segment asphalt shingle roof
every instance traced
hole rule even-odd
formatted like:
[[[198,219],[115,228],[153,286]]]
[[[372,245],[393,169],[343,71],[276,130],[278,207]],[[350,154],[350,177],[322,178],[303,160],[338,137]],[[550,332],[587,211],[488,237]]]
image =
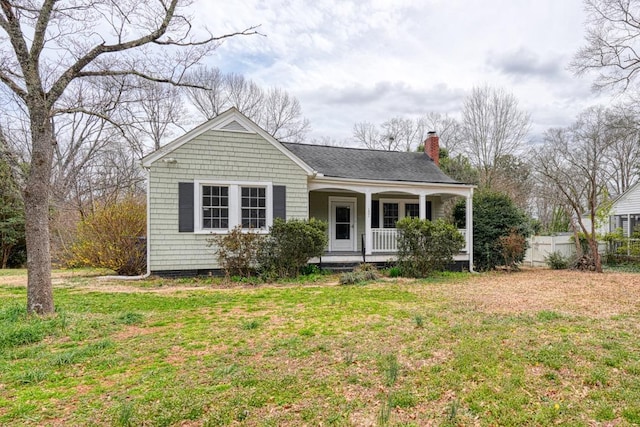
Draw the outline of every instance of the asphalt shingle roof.
[[[374,180],[423,182],[438,183],[458,183],[440,170],[429,156],[421,152],[395,152],[376,150],[338,147],[293,143],[282,143],[283,146],[318,172],[328,177]]]

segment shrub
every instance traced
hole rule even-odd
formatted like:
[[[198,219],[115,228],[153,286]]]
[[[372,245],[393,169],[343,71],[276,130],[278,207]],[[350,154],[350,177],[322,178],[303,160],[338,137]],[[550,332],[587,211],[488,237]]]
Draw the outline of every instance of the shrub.
[[[504,261],[500,238],[514,232],[524,238],[528,237],[531,233],[530,221],[526,216],[513,202],[507,195],[486,190],[475,193],[473,199],[473,256],[476,269],[481,270],[491,270]],[[460,200],[456,205],[454,211],[454,218],[457,225],[465,226],[465,200]]]
[[[379,274],[378,270],[375,265],[367,263],[362,263],[354,269],[354,272],[358,274],[362,277],[364,281],[375,280],[379,278]]]
[[[414,277],[424,277],[436,271],[443,271],[447,265],[453,262],[453,256],[459,252],[464,246],[464,239],[454,226],[441,219],[433,222],[416,218],[405,217],[396,224],[399,231],[398,242],[398,264],[403,274]]]
[[[388,273],[389,277],[394,278],[402,276],[402,272],[400,268],[401,267],[394,266],[390,268],[389,267]]]
[[[339,283],[342,285],[356,284],[359,283],[378,279],[380,275],[378,269],[372,264],[365,263],[361,263],[351,272],[344,273],[340,275]]]
[[[501,236],[499,239],[501,250],[505,266],[510,269],[517,269],[519,263],[523,262],[527,246],[527,242],[525,237],[513,230],[506,236]]]
[[[327,223],[313,218],[309,220],[301,220],[295,219],[287,221],[276,219],[258,254],[258,258],[261,269],[265,275],[283,278],[297,276],[306,265],[310,258],[321,256],[327,244]]]
[[[242,277],[250,277],[255,274],[258,268],[258,254],[264,241],[265,237],[252,230],[243,230],[241,226],[236,226],[228,234],[222,235],[217,235],[207,240],[209,246],[217,246],[216,253],[220,265],[227,277],[239,276]]]
[[[564,256],[561,252],[556,251],[551,253],[546,257],[545,256],[545,261],[550,268],[556,270],[567,269],[569,265],[569,258]]]
[[[122,275],[135,275],[142,274],[146,269],[146,246],[144,240],[146,233],[146,211],[145,202],[138,198],[131,196],[118,202],[98,207],[94,212],[79,223],[76,239],[70,250],[70,255],[67,262],[70,266],[90,266],[111,269]]]
[[[351,285],[359,283],[364,281],[364,277],[360,274],[355,272],[348,272],[340,274],[339,283],[341,285]]]

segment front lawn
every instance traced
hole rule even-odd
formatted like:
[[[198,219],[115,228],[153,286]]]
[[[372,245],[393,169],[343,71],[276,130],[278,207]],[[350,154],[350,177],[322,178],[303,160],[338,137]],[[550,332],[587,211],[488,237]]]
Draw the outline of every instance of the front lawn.
[[[338,286],[336,277],[318,283],[225,287],[214,281],[182,281],[106,282],[74,275],[56,278],[55,295],[58,314],[55,318],[27,318],[24,311],[27,291],[16,276],[0,275],[0,425],[245,425],[249,426],[384,425],[420,426],[439,425],[640,425],[640,275],[610,272],[601,275],[549,270],[531,270],[513,274],[453,275],[431,281],[386,279],[361,285]]]

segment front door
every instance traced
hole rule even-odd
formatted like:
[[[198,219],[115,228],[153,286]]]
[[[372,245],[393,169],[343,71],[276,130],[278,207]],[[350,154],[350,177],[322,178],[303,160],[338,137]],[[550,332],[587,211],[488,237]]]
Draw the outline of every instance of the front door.
[[[355,201],[341,201],[335,200],[330,202],[331,216],[331,251],[352,251],[356,250],[355,229]]]

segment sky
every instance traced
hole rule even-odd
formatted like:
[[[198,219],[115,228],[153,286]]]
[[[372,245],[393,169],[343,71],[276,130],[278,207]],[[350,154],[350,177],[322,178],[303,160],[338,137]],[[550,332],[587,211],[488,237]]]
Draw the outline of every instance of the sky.
[[[547,128],[569,125],[580,111],[592,105],[612,103],[612,94],[599,94],[591,91],[592,77],[575,77],[567,67],[578,48],[584,44],[585,16],[582,0],[426,0],[420,1],[398,0],[346,1],[334,0],[253,0],[218,2],[195,0],[196,20],[215,34],[240,30],[257,24],[263,36],[237,37],[225,41],[208,61],[223,71],[240,73],[264,86],[279,86],[298,98],[312,127],[307,139],[328,137],[338,141],[352,140],[353,123],[367,121],[377,125],[393,117],[416,118],[429,112],[438,112],[460,118],[463,102],[474,86],[487,85],[503,89],[515,95],[521,108],[531,114],[530,142],[538,142]]]

